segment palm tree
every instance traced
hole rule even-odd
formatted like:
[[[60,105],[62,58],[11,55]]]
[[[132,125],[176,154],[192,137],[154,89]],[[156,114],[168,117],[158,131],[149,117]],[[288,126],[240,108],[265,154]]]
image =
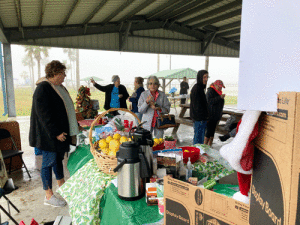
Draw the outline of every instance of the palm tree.
[[[38,79],[42,78],[41,77],[41,66],[42,54],[43,54],[45,59],[46,58],[49,56],[49,52],[48,52],[50,48],[48,47],[33,46],[34,50],[33,51],[34,58],[36,59],[38,66]]]
[[[24,81],[24,82],[26,85],[28,80],[27,79],[29,76],[27,71],[22,71],[20,75],[20,76]]]
[[[23,57],[22,63],[24,66],[28,66],[29,70],[30,77],[32,90],[34,90],[34,68],[35,64],[33,60],[33,50],[32,46],[25,46],[25,52],[27,53],[24,58]]]
[[[71,48],[64,48],[63,51],[65,53],[68,55],[69,63],[70,67],[69,68],[71,72],[71,79],[73,82],[73,62],[77,61],[76,60],[76,50]]]

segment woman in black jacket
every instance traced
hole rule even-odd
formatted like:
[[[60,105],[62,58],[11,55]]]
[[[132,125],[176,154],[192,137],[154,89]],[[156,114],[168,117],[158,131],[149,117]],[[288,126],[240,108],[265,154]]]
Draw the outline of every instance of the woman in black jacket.
[[[43,158],[41,172],[43,187],[46,193],[44,204],[59,207],[65,206],[66,202],[58,198],[53,194],[52,187],[52,168],[54,172],[59,186],[63,185],[65,181],[62,161],[66,152],[68,152],[71,144],[76,144],[76,136],[79,132],[79,129],[77,121],[73,102],[66,88],[62,84],[66,76],[65,72],[66,68],[64,64],[54,59],[52,62],[48,63],[45,69],[46,77],[42,78],[37,81],[37,86],[34,93],[33,98],[30,122],[29,140],[30,146],[37,148],[38,150],[42,152]]]
[[[112,80],[113,84],[111,84],[104,86],[97,84],[92,78],[91,81],[95,87],[99,90],[103,92],[105,92],[105,98],[104,109],[107,110],[111,108],[126,108],[127,110],[127,106],[126,101],[129,96],[129,95],[125,86],[120,84],[120,79],[118,75],[113,75]]]
[[[205,70],[199,70],[197,76],[197,83],[192,87],[190,98],[191,98],[190,109],[190,116],[194,123],[193,128],[194,126],[194,135],[193,144],[197,144],[198,143],[203,144],[204,140],[205,130],[208,118],[208,113],[207,102],[204,90],[205,90],[208,78],[208,72]]]
[[[205,134],[204,144],[211,146],[213,141],[214,136],[216,127],[221,119],[224,105],[224,102],[225,94],[222,94],[222,87],[226,88],[221,80],[216,80],[208,89],[206,95],[208,104],[209,114],[209,119],[207,125],[206,136]]]

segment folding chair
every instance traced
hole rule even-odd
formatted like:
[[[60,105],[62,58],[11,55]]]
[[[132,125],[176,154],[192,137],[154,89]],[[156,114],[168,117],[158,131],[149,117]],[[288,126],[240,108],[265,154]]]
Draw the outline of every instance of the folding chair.
[[[2,155],[4,160],[6,159],[10,159],[9,168],[8,172],[11,173],[12,158],[16,156],[19,156],[22,161],[22,165],[25,169],[30,179],[31,177],[31,176],[22,158],[23,151],[19,151],[14,140],[11,135],[9,131],[5,129],[0,129],[0,140],[2,140],[8,138],[12,141],[12,145],[11,150],[6,150],[2,151]]]
[[[8,207],[8,211],[6,211],[0,204],[0,208],[16,225],[20,224],[11,216],[10,209],[10,204],[18,213],[20,212],[19,209],[5,196],[8,194],[17,189],[15,187],[13,184],[12,180],[9,179],[6,183],[4,187],[2,188],[0,188],[0,198],[3,197],[7,202]],[[1,213],[0,215],[0,225],[1,223]]]

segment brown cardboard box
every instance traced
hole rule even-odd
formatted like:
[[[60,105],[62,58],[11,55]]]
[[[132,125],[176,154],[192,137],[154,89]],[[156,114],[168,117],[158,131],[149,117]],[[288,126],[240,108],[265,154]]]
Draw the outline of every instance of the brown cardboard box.
[[[193,225],[223,225],[227,224],[248,225],[249,205],[240,202],[209,190],[203,189],[185,182],[165,176],[164,181],[165,212],[164,217],[164,225],[186,225],[188,224]]]
[[[278,108],[277,113],[268,114],[262,114],[259,120],[260,133],[255,142],[255,148],[253,174],[251,189],[249,224],[253,225],[261,224],[268,225],[291,225],[300,224],[300,189],[299,181],[300,171],[300,93],[292,92],[283,92],[278,94]]]

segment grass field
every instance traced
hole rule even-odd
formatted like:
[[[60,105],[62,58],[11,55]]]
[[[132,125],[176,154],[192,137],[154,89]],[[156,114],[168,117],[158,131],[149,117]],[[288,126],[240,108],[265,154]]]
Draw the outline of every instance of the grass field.
[[[17,116],[30,116],[31,112],[32,101],[32,97],[33,93],[30,87],[17,87],[19,88],[15,88],[15,98],[16,110]],[[95,99],[99,100],[100,110],[101,112],[103,109],[105,95],[104,93],[99,91],[92,88],[91,91],[91,99]],[[226,95],[225,100],[225,104],[228,105],[236,105],[237,103],[237,96],[230,96]],[[4,113],[3,98],[3,97],[1,94],[0,99],[0,121],[4,121],[7,119],[7,115],[5,116],[1,115]],[[77,91],[73,89],[68,89],[72,99],[74,103],[77,95]],[[128,90],[129,94],[131,94],[133,90]],[[173,102],[172,105],[173,107]]]

